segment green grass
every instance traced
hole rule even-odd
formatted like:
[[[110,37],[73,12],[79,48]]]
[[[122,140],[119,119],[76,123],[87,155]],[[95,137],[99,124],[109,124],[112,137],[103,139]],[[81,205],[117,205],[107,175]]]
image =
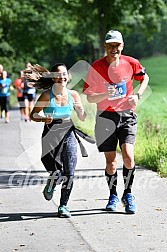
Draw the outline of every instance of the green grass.
[[[11,88],[10,93],[10,107],[15,107],[17,104],[17,99],[16,92],[16,88],[15,90],[12,86]]]
[[[159,129],[149,122],[149,124],[146,123],[142,125],[139,125],[138,129],[136,146],[135,149],[135,159],[137,163],[153,170],[158,172],[160,176],[162,176],[167,177],[167,158],[166,160],[167,154],[167,136],[166,132]]]
[[[149,78],[150,76],[149,86],[146,92],[147,97],[145,100],[145,94],[143,97],[144,99],[140,100],[142,104],[139,104],[137,111],[139,116],[139,120],[148,119],[155,123],[160,124],[164,126],[167,122],[167,85],[166,81],[167,65],[167,56],[163,56],[142,60],[141,59],[142,64],[146,67]]]
[[[138,120],[138,128],[136,144],[135,151],[135,159],[137,163],[158,172],[162,176],[167,177],[167,85],[166,81],[167,65],[167,56],[161,56],[148,59],[141,60],[142,64],[146,67],[148,74],[150,78],[149,85],[142,99],[137,108]]]

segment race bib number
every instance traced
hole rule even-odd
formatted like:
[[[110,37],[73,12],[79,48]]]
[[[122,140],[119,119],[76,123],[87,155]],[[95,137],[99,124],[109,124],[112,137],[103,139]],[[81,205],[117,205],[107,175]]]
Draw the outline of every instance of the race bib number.
[[[118,99],[123,98],[126,96],[126,83],[125,81],[121,81],[123,82],[113,84],[115,88],[116,89],[115,94],[108,98],[108,100],[114,100]]]

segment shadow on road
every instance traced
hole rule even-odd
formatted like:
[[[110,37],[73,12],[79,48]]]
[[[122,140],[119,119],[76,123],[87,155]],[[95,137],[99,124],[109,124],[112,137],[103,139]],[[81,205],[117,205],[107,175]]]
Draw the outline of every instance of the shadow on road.
[[[37,219],[52,218],[59,218],[57,212],[42,212],[36,213],[32,212],[28,213],[27,212],[24,212],[20,213],[1,213],[0,216],[0,222],[5,222],[20,221],[35,220],[33,219],[39,220]],[[75,210],[71,211],[72,216],[75,217],[73,216],[77,217],[86,215],[88,216],[92,215],[107,214],[117,214],[122,215],[126,214],[127,215],[125,212],[115,211],[116,212],[108,211],[105,209],[99,208],[101,209],[89,209]]]

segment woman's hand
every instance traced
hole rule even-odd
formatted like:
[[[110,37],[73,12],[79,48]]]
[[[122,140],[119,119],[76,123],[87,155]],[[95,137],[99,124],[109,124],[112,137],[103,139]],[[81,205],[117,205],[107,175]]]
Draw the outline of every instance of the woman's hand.
[[[48,124],[52,123],[53,119],[54,118],[50,116],[52,115],[48,115],[48,116],[43,118],[42,121],[42,122],[46,122],[44,123]]]
[[[85,119],[87,115],[84,110],[80,97],[77,91],[73,90],[71,90],[71,92],[73,99],[73,105],[78,117],[81,121],[85,121]]]
[[[80,101],[76,101],[73,103],[74,107],[74,108],[77,114],[79,119],[82,121],[84,121],[87,115],[86,114],[82,105]]]
[[[85,112],[84,111],[82,104],[78,101],[76,101],[72,104],[74,105],[74,109],[79,112],[81,113]]]

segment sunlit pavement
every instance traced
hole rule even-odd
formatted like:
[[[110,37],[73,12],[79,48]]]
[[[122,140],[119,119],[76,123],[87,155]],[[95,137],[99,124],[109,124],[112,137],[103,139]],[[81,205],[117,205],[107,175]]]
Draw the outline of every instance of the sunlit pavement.
[[[104,175],[105,160],[102,153],[98,153],[96,146],[83,141],[89,155],[87,158],[82,158],[78,148],[78,154],[79,158],[75,176],[74,185],[69,204],[72,216],[70,219],[62,219],[57,217],[57,208],[59,204],[60,192],[60,186],[58,186],[52,200],[48,203],[43,197],[42,192],[48,175],[40,161],[41,149],[41,135],[43,127],[43,123],[25,122],[20,120],[19,110],[14,110],[10,112],[10,123],[5,125],[4,118],[0,119],[0,184],[1,191],[0,206],[1,251],[5,252],[14,251],[32,252],[59,251],[73,252],[78,251],[97,251],[101,252],[106,251],[119,252],[140,251],[165,251],[167,247],[166,237],[167,233],[167,179],[161,178],[155,173],[145,169],[137,168],[133,190],[136,200],[138,210],[136,214],[132,215],[125,214],[124,209],[119,202],[117,212],[108,212],[104,210],[106,206],[109,194]],[[119,164],[118,171],[118,195],[120,199],[123,191],[122,165],[120,156],[118,155]]]

